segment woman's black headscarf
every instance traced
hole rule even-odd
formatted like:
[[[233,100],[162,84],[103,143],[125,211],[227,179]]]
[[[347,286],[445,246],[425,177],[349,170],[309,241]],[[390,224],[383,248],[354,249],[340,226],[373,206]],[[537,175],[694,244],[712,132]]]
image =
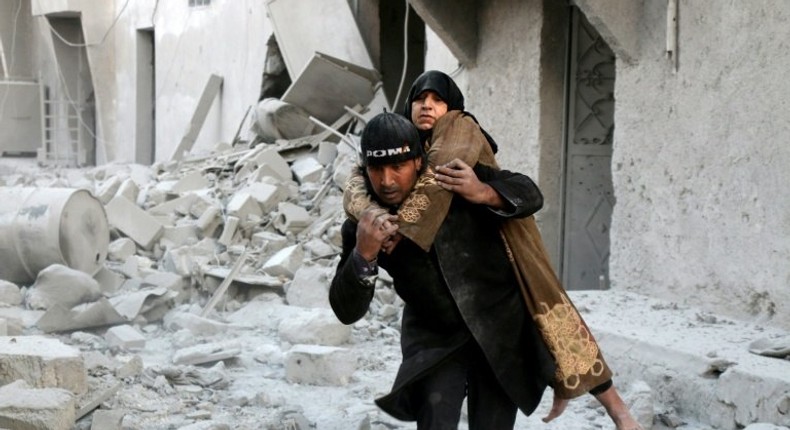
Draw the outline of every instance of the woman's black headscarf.
[[[429,90],[437,93],[448,106],[448,111],[456,110],[460,110],[473,119],[477,123],[476,119],[471,113],[464,111],[464,97],[460,90],[452,78],[448,75],[440,71],[432,70],[423,73],[416,79],[412,85],[405,103],[403,114],[407,119],[411,120],[412,109],[411,106],[413,101],[422,93]],[[497,153],[497,145],[491,136],[481,127],[481,131],[491,146],[494,153]],[[424,142],[432,136],[432,129],[428,130],[419,130],[421,140]]]

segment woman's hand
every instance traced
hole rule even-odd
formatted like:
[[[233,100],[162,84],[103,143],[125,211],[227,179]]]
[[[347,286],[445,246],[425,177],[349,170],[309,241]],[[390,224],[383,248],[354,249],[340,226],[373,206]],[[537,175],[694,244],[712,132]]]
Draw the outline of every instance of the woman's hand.
[[[434,176],[438,185],[447,190],[455,193],[472,203],[486,205],[495,208],[501,208],[505,205],[500,196],[490,185],[480,181],[472,168],[460,159],[456,158],[446,164],[436,167]]]

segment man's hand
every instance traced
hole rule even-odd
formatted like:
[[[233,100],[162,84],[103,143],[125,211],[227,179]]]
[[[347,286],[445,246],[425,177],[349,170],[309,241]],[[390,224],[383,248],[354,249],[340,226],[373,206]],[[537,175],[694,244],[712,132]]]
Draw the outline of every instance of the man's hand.
[[[358,253],[368,261],[374,261],[386,242],[392,240],[391,237],[396,233],[398,228],[397,221],[397,215],[391,215],[386,210],[379,208],[370,208],[363,212],[357,226],[356,240],[357,240],[356,248]],[[395,246],[391,245],[390,249]]]
[[[461,160],[456,158],[444,165],[436,167],[435,179],[442,188],[455,193],[472,203],[479,204],[483,204],[495,208],[500,208],[504,207],[504,203],[498,193],[489,185],[480,181],[472,168]]]
[[[555,394],[553,399],[553,403],[550,411],[548,415],[541,420],[546,423],[547,423],[560,416],[565,410],[570,400],[560,398]]]

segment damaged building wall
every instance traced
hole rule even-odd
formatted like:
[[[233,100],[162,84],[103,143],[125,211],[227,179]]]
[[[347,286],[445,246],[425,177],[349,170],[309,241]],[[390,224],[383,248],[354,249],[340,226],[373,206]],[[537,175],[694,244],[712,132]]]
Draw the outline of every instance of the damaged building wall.
[[[52,98],[69,104],[74,109],[82,111],[83,115],[79,119],[81,133],[85,134],[85,142],[89,142],[91,154],[86,154],[80,164],[93,164],[93,160],[99,163],[115,159],[114,137],[116,132],[115,115],[115,91],[114,82],[116,69],[113,45],[113,23],[116,12],[115,4],[103,3],[98,7],[94,2],[83,0],[62,0],[49,2],[32,2],[32,13],[40,40],[36,48],[44,76],[43,82],[52,89]],[[78,85],[83,91],[68,91],[64,87],[73,87],[75,82],[64,82],[68,77],[55,59],[58,53],[63,56],[78,57],[89,65],[90,71],[78,70],[82,80],[87,74],[93,88],[88,88],[84,85]],[[78,41],[65,37],[65,43],[52,31],[53,27],[47,18],[70,20],[81,25],[82,34],[69,34],[70,37],[79,37]],[[93,104],[90,112],[83,110],[86,104]]]
[[[725,6],[713,1],[679,2],[678,69],[673,73],[673,63],[666,55],[666,5],[661,2],[645,2],[639,34],[626,35],[639,38],[639,56],[633,65],[618,59],[617,70],[613,176],[617,204],[613,216],[611,274],[615,286],[778,325],[787,329],[790,325],[790,200],[783,184],[790,182],[790,149],[781,139],[790,129],[790,108],[787,103],[788,84],[785,75],[790,65],[790,56],[785,43],[789,35],[790,4],[784,2],[758,1]],[[619,2],[610,1],[597,3],[600,20],[616,17]]]
[[[561,218],[560,209],[560,190],[562,138],[562,110],[563,64],[565,28],[550,28],[560,40],[557,46],[542,47],[545,22],[544,3],[557,8],[556,2],[499,0],[480,4],[478,13],[480,38],[476,66],[468,68],[466,79],[468,80],[467,107],[500,144],[498,159],[503,168],[523,171],[537,182],[544,194],[544,207],[537,216],[549,254],[556,266],[559,261],[559,247]]]
[[[790,150],[776,139],[790,129],[784,74],[790,63],[790,54],[784,49],[790,5],[766,1],[723,7],[715,2],[679,2],[678,71],[666,55],[667,15],[666,2],[635,2],[624,9],[619,1],[579,2],[578,6],[616,54],[614,151],[612,167],[615,201],[610,233],[610,274],[612,287],[650,295],[787,328],[790,324],[790,289],[789,200],[781,186],[789,180]],[[556,2],[499,0],[478,5],[479,44],[476,64],[466,67],[468,108],[500,143],[499,160],[504,167],[523,171],[536,178],[546,194],[546,206],[537,217],[555,263],[561,226],[562,128],[563,39],[566,35],[568,10]]]
[[[96,163],[100,164],[108,162],[140,161],[154,149],[138,146],[156,144],[155,160],[168,160],[186,132],[209,76],[215,74],[223,78],[222,92],[215,98],[192,150],[197,153],[213,148],[217,141],[230,141],[238,131],[247,109],[257,101],[265,56],[265,42],[272,32],[263,5],[253,1],[241,3],[218,0],[193,8],[188,2],[126,1],[103,2],[99,8],[92,2],[80,0],[35,2],[23,1],[4,5],[12,17],[18,3],[26,11],[21,20],[32,18],[33,36],[32,49],[19,57],[32,62],[32,69],[40,71],[42,80],[56,98],[65,100],[91,97],[95,106]],[[93,94],[73,95],[61,90],[62,81],[55,58],[56,46],[60,55],[84,56],[89,67]],[[82,40],[65,44],[53,33],[48,18],[74,20],[82,25]],[[156,59],[153,69],[144,67],[150,59],[145,52]],[[151,125],[148,130],[138,124],[148,120]]]
[[[168,160],[184,135],[209,77],[214,74],[223,78],[222,88],[213,103],[192,150],[195,153],[211,150],[218,141],[230,142],[238,130],[248,108],[257,102],[265,59],[266,41],[272,32],[262,2],[248,0],[243,2],[222,0],[214,0],[205,6],[190,7],[188,2],[135,2],[130,9],[118,41],[119,63],[124,63],[124,67],[118,67],[118,99],[127,101],[119,110],[118,118],[124,123],[123,130],[134,130],[137,108],[130,103],[136,99],[141,76],[136,76],[136,65],[145,59],[137,58],[138,32],[154,29],[156,89],[155,107],[156,115],[156,161]],[[135,137],[130,133],[118,135],[118,147],[123,149],[123,160],[134,160]]]

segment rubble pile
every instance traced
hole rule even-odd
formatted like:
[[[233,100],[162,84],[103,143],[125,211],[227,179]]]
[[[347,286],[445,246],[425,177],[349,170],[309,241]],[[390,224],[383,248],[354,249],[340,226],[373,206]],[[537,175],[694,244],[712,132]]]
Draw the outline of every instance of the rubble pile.
[[[206,428],[308,429],[322,419],[310,398],[321,398],[323,389],[358,384],[359,398],[333,400],[342,411],[344,401],[352,410],[337,418],[369,428],[394,428],[392,421],[380,416],[372,402],[376,391],[387,391],[387,382],[366,376],[366,370],[392,369],[398,364],[397,330],[401,305],[385,275],[368,317],[351,328],[338,322],[328,305],[327,291],[341,249],[340,226],[344,218],[341,188],[357,159],[350,144],[303,138],[254,146],[219,145],[213,153],[149,167],[132,164],[112,164],[89,169],[9,174],[2,178],[5,187],[80,188],[89,190],[104,206],[111,233],[105,262],[94,276],[57,263],[47,267],[31,283],[0,282],[0,427],[48,429]],[[391,352],[365,355],[366,348],[381,349],[384,344]],[[327,417],[339,415],[337,409],[325,412]]]

